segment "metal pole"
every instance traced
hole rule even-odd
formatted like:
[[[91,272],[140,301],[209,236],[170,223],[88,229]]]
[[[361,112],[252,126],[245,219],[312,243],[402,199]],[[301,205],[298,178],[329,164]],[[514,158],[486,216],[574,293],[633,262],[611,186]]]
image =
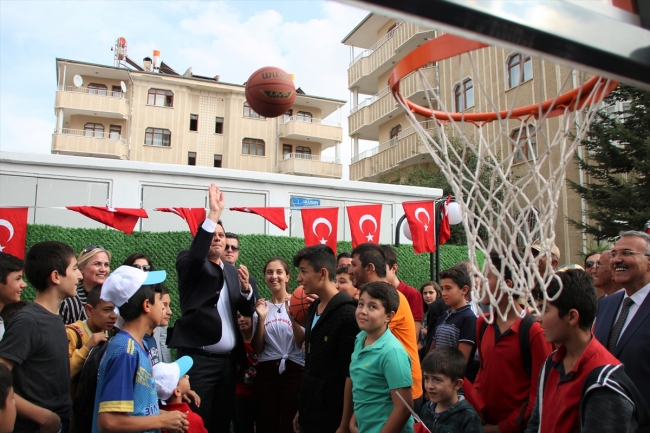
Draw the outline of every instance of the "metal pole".
[[[401,225],[406,217],[406,215],[403,215],[398,221],[396,226],[395,237],[395,247],[399,247],[400,245],[400,231]]]
[[[439,242],[440,230],[440,220],[439,216],[440,210],[440,205],[444,202],[436,202],[434,206],[434,213],[435,235],[436,262],[435,265],[435,280],[439,285],[440,281],[439,277],[440,269],[440,246]],[[433,264],[430,265],[433,267]]]

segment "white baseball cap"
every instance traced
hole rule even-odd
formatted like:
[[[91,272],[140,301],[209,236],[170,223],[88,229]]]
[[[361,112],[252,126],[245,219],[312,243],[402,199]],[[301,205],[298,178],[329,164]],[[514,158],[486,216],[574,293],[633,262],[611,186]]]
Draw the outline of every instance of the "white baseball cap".
[[[166,278],[166,271],[163,270],[146,272],[134,267],[124,265],[119,267],[109,275],[102,286],[100,297],[103,300],[111,302],[118,308],[124,305],[139,289],[142,285],[149,285],[162,283]]]
[[[178,385],[180,378],[184,376],[189,371],[193,364],[192,358],[188,356],[184,356],[172,363],[166,363],[160,362],[153,366],[153,373],[155,381],[158,398],[163,401],[165,401],[173,395],[175,389]]]

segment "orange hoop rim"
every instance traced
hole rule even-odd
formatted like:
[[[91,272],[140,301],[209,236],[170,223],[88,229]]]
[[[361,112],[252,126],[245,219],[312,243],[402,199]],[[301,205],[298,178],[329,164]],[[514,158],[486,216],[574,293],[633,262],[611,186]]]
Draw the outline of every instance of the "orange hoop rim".
[[[476,123],[481,124],[503,119],[516,119],[526,121],[532,117],[539,119],[540,114],[548,118],[564,114],[567,109],[573,111],[593,104],[602,100],[615,89],[619,82],[606,79],[598,76],[594,76],[580,86],[558,96],[542,102],[508,110],[490,112],[472,113],[448,112],[433,110],[415,103],[403,96],[400,91],[400,81],[408,75],[432,62],[438,62],[465,53],[483,48],[489,47],[489,45],[450,34],[444,34],[421,45],[404,57],[394,68],[390,76],[389,85],[394,98],[413,113],[445,122],[451,121]],[[596,87],[597,95],[592,94]]]

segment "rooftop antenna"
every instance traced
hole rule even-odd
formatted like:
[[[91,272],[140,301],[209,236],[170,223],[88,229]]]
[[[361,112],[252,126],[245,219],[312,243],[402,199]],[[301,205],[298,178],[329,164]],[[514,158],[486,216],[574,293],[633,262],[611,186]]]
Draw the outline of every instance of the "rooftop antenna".
[[[127,56],[127,43],[125,37],[120,37],[116,40],[114,50],[113,48],[114,54],[114,66],[119,67],[121,66],[126,67],[126,64],[124,62]]]

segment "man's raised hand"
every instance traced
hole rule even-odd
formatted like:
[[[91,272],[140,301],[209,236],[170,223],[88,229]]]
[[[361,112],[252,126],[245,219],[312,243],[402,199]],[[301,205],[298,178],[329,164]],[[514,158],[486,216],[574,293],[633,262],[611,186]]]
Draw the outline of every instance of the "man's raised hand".
[[[223,194],[220,190],[220,188],[213,183],[208,187],[209,209],[208,218],[216,223],[220,218],[225,206],[225,202]]]

